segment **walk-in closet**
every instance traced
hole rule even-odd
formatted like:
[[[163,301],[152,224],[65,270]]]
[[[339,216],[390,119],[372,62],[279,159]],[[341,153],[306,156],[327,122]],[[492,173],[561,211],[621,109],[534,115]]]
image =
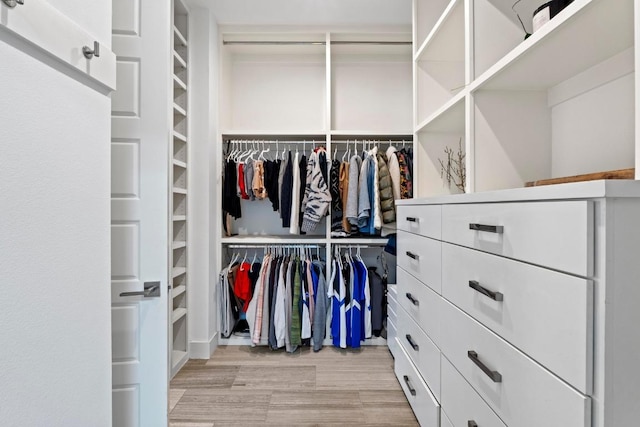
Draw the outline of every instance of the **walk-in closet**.
[[[639,315],[640,186],[638,180],[640,136],[640,0],[8,0],[0,0],[0,183],[0,274],[4,284],[0,307],[3,349],[0,353],[0,426],[209,427],[224,425],[370,425],[440,427],[629,427],[640,420]]]

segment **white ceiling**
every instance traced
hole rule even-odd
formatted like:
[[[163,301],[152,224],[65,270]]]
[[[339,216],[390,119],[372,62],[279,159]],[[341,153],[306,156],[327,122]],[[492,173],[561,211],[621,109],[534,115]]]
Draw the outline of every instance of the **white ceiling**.
[[[364,25],[411,25],[411,0],[190,0],[191,4],[211,8],[220,25],[327,25],[336,26],[351,25],[355,26]]]

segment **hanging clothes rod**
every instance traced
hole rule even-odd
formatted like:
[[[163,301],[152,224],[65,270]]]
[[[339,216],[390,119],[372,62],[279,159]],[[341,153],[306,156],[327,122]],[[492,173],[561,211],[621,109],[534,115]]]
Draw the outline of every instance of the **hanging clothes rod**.
[[[355,244],[333,244],[333,246],[339,249],[353,249],[362,248],[360,249],[374,248],[378,249],[382,247],[386,246],[387,242],[381,242],[379,243]]]
[[[229,249],[262,249],[277,246],[281,246],[294,248],[299,249],[324,249],[324,245],[314,244],[301,244],[279,243],[267,243],[263,244],[234,244],[224,245]]]
[[[325,42],[317,41],[230,41],[224,40],[222,45],[301,45],[324,46],[328,43]],[[408,41],[331,41],[330,45],[380,45],[399,46],[412,45],[412,42]]]

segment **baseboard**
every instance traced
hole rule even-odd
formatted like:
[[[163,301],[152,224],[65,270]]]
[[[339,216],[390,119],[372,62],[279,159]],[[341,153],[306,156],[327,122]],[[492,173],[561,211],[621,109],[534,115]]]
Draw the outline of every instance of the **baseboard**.
[[[205,341],[190,341],[190,359],[210,359],[210,357],[213,352],[217,347],[218,335],[216,332],[209,340]]]

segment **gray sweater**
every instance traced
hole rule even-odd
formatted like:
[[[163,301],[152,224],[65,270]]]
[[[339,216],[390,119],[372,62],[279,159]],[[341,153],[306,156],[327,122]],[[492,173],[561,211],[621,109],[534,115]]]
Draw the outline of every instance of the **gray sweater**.
[[[361,158],[357,155],[353,155],[350,160],[349,173],[349,184],[347,196],[347,202],[345,214],[346,218],[352,226],[357,226],[358,220],[358,202],[359,178],[362,162]]]

